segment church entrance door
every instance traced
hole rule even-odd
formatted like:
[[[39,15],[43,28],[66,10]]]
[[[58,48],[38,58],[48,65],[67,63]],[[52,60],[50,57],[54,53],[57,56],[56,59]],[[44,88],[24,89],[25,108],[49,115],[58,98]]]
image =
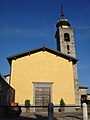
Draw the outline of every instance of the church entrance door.
[[[36,87],[35,90],[35,106],[48,106],[48,104],[51,100],[51,91],[50,87]],[[41,107],[43,108],[38,108],[38,107],[34,110],[37,112],[43,111],[43,112],[47,111],[47,108]]]

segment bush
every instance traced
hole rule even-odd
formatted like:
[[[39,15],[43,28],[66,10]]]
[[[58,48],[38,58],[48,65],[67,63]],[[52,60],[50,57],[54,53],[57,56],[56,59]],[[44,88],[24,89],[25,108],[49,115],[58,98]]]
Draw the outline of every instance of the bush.
[[[65,106],[65,103],[63,99],[61,98],[60,102],[60,106]]]
[[[25,100],[25,108],[30,108],[27,106],[30,106],[30,100],[26,99],[28,100]]]
[[[61,106],[59,110],[61,112],[65,111],[65,103],[63,99],[61,98],[60,102],[60,106]]]

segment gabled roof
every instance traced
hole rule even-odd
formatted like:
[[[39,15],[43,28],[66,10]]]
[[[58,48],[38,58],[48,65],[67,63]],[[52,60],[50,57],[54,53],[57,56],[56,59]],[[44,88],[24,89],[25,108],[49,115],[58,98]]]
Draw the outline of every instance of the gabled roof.
[[[74,65],[78,60],[75,58],[69,55],[63,53],[49,48],[45,46],[42,47],[37,49],[35,49],[24,52],[11,56],[7,57],[7,59],[10,65],[11,65],[12,60],[22,57],[26,56],[27,55],[33,54],[37,52],[41,51],[45,52],[43,51],[47,51],[51,53],[64,58],[69,60],[73,62]]]
[[[7,74],[3,76],[5,78],[11,75],[9,74]]]
[[[0,83],[3,87],[4,86],[5,89],[9,89],[10,88],[14,90],[14,88],[13,88],[5,81],[4,77],[0,74]]]
[[[88,89],[88,87],[84,86],[79,86],[79,89]]]

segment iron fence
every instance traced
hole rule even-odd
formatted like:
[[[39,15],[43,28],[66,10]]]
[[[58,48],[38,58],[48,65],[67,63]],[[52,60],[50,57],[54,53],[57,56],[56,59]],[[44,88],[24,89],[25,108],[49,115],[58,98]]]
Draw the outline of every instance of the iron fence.
[[[19,105],[17,106],[0,106],[0,120],[10,118],[14,118],[16,120],[26,120],[24,119],[33,120],[49,120],[49,106],[22,106],[24,105],[20,106]],[[81,106],[65,106],[53,105],[53,110],[50,111],[54,113],[53,114],[54,120],[81,120],[79,119],[83,120],[83,107]],[[90,106],[87,107],[88,117],[89,119],[87,120],[90,120]],[[31,108],[29,109],[31,110],[26,112],[26,109],[29,108]]]

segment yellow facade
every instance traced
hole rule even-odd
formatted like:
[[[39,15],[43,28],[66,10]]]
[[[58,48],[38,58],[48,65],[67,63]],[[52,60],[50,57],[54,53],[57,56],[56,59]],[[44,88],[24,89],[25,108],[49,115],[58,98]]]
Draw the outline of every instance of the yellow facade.
[[[23,57],[17,58],[16,60],[12,60],[11,69],[11,77],[10,84],[15,90],[15,102],[17,102],[20,104],[24,104],[24,103],[26,99],[30,99],[30,104],[34,104],[34,93],[33,82],[52,82],[52,101],[54,104],[58,104],[60,103],[60,99],[63,98],[66,104],[75,104],[75,98],[74,85],[73,72],[72,61],[70,61],[64,58],[51,53],[46,51],[41,51],[34,53],[30,55],[27,55]]]

